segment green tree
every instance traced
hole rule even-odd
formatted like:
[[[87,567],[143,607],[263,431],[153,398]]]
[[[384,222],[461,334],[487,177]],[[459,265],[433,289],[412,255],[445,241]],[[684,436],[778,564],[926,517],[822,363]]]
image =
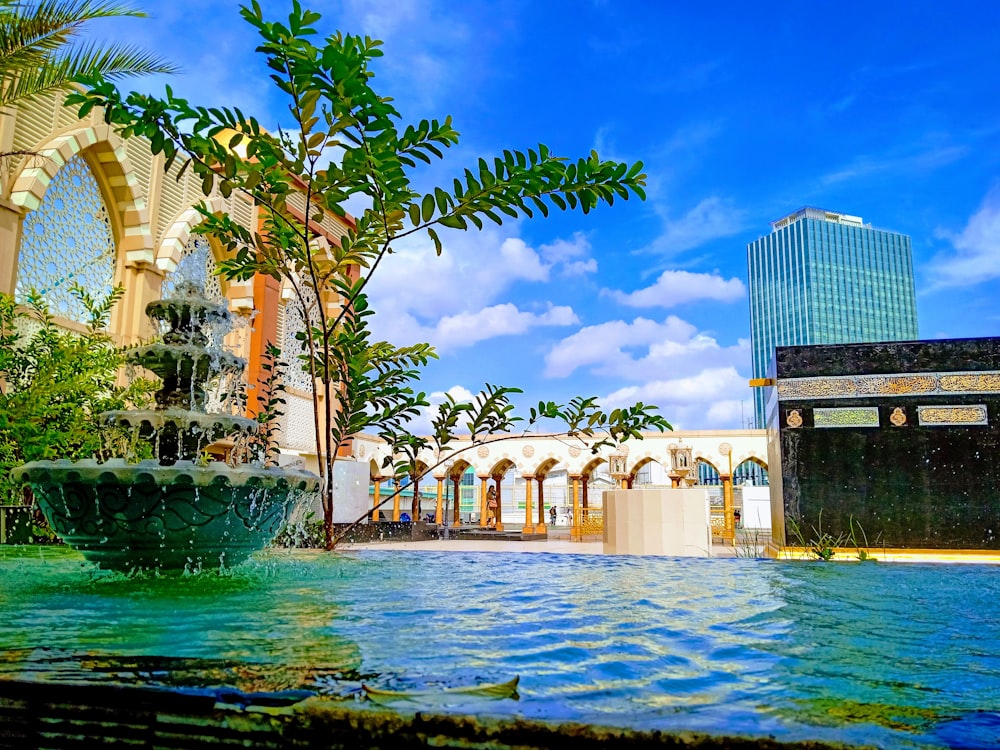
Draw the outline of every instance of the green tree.
[[[111,308],[123,292],[119,287],[103,300],[95,300],[77,287],[75,292],[91,315],[88,328],[80,333],[65,330],[55,323],[43,298],[30,292],[25,306],[18,306],[12,296],[0,294],[0,503],[19,502],[20,485],[10,478],[10,470],[28,461],[106,457],[125,454],[124,446],[114,447],[115,438],[127,438],[99,420],[100,412],[145,403],[153,385],[140,378],[125,386],[118,386],[119,371],[124,363],[123,352],[105,332]]]
[[[401,238],[427,234],[441,254],[441,230],[460,231],[556,210],[579,209],[584,212],[635,195],[644,199],[642,165],[601,160],[595,152],[574,161],[559,157],[543,145],[523,151],[510,150],[460,171],[450,184],[421,194],[413,185],[418,166],[443,158],[443,150],[459,142],[450,117],[405,125],[388,97],[380,96],[372,86],[371,62],[382,54],[380,41],[337,32],[315,45],[319,15],[294,3],[286,22],[267,22],[257,1],[241,9],[242,17],[256,29],[272,81],[285,99],[292,127],[272,135],[239,109],[193,106],[167,89],[164,99],[135,93],[123,96],[113,84],[96,77],[87,81],[90,91],[69,97],[84,117],[95,107],[104,107],[105,119],[126,137],[145,136],[169,169],[178,159],[201,179],[203,193],[243,191],[259,206],[264,230],[245,229],[229,217],[202,210],[204,220],[196,231],[218,237],[233,257],[220,265],[226,277],[245,280],[259,274],[288,280],[306,313],[300,358],[324,398],[316,401],[314,421],[324,487],[325,536],[328,548],[333,547],[333,470],[337,446],[355,433],[373,429],[405,457],[398,469],[413,468],[416,452],[426,445],[446,450],[462,424],[477,438],[511,429],[518,421],[509,398],[519,390],[489,386],[473,404],[447,403],[440,409],[431,440],[408,434],[407,423],[429,402],[412,386],[435,351],[425,342],[403,347],[371,340],[368,324],[372,315],[364,287]],[[646,405],[605,413],[593,399],[579,399],[566,407],[545,401],[533,410],[529,423],[548,417],[568,420],[567,431],[578,435],[603,433],[610,441],[635,437],[645,428],[667,429],[670,425]],[[349,228],[333,247],[320,247],[315,229],[329,213],[341,218]],[[356,219],[346,215],[345,202],[362,195],[369,206]],[[310,307],[312,297],[338,297],[341,307],[331,315],[322,304]]]
[[[154,73],[172,73],[177,69],[156,56],[131,45],[88,43],[77,43],[75,38],[87,23],[96,19],[122,16],[141,17],[146,15],[124,3],[86,0],[40,0],[31,4],[20,0],[0,0],[0,106],[31,99],[67,87],[81,75],[99,73],[110,78],[116,78]]]

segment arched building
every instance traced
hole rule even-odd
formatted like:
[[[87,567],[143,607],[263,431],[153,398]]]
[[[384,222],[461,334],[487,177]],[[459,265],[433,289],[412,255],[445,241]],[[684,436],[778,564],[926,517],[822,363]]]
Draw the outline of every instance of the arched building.
[[[0,114],[0,207],[0,291],[23,301],[32,289],[43,293],[59,324],[70,329],[82,327],[84,311],[69,290],[76,284],[96,297],[104,297],[115,285],[122,285],[125,294],[113,311],[109,332],[119,344],[131,344],[154,335],[143,310],[150,301],[158,299],[185,256],[200,249],[210,266],[223,259],[223,250],[213,242],[191,232],[202,217],[195,207],[200,204],[215,212],[226,212],[247,229],[259,228],[258,210],[243,193],[203,195],[200,180],[189,170],[180,175],[180,160],[165,174],[163,155],[153,155],[145,138],[120,139],[105,122],[97,109],[82,119],[62,104],[64,94],[56,94],[47,99],[5,109]],[[260,276],[244,281],[227,281],[207,273],[209,293],[224,299],[238,323],[227,343],[248,362],[248,383],[257,383],[263,354],[269,341],[277,344],[293,359],[288,342],[296,343],[295,332],[303,327],[301,310],[293,309],[292,294],[273,278]],[[315,436],[312,419],[301,416],[312,412],[312,383],[296,372],[289,376],[282,442],[288,457],[301,453],[307,465],[315,465]],[[329,212],[317,231],[324,241],[336,242],[348,225]],[[322,300],[331,311],[338,306],[336,298]],[[249,406],[252,412],[256,401],[250,393]]]
[[[487,522],[487,495],[492,486],[500,499],[498,529],[504,529],[505,518],[526,533],[545,532],[550,521],[550,509],[555,507],[571,514],[574,526],[579,526],[590,510],[600,507],[600,491],[611,487],[719,485],[730,508],[735,477],[739,483],[756,481],[746,466],[766,467],[767,455],[766,434],[764,430],[693,430],[645,434],[643,440],[631,440],[619,447],[605,446],[595,452],[579,441],[551,435],[494,436],[478,446],[461,439],[454,443],[454,448],[439,455],[428,449],[417,456],[419,465],[428,470],[421,484],[436,483],[436,500],[433,510],[421,508],[421,515],[430,512],[436,521],[450,524],[473,523],[484,527]],[[381,503],[386,482],[394,479],[387,445],[373,436],[357,436],[353,446],[353,457],[369,462],[373,505]],[[712,466],[716,482],[699,481],[698,465]],[[401,515],[398,502],[385,517],[397,521]]]

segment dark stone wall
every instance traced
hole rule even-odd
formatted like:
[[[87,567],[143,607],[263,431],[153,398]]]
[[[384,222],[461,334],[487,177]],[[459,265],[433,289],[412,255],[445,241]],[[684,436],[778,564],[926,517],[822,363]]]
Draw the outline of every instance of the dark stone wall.
[[[1000,370],[1000,337],[984,338],[929,340],[923,341],[777,347],[775,358],[775,372],[778,378],[794,378],[833,375],[884,374],[930,372],[958,372],[992,370]]]
[[[772,502],[787,518],[797,519],[806,541],[822,532],[850,536],[852,518],[866,535],[870,546],[1000,550],[1000,399],[1000,392],[905,396],[887,395],[830,399],[781,399],[772,417],[771,438],[780,451],[780,471]],[[845,375],[962,372],[1000,370],[1000,338],[778,348],[775,362],[778,379]],[[989,425],[919,426],[916,406],[955,405],[986,404]],[[818,407],[878,406],[880,427],[814,427],[813,412]],[[906,412],[907,423],[893,426],[888,417],[899,406]],[[802,426],[789,427],[787,420],[791,410],[799,410]],[[798,542],[787,528],[783,542],[791,546]]]

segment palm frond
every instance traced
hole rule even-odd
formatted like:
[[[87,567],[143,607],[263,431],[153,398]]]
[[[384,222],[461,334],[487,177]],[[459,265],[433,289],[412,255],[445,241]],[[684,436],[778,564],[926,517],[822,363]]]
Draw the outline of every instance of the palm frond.
[[[46,0],[30,5],[23,2],[13,2],[7,0],[0,5],[0,60],[23,49],[44,53],[54,52],[67,43],[80,29],[81,25],[94,19],[116,17],[145,17],[144,13],[122,2],[93,2],[89,0]]]
[[[133,46],[90,43],[78,47],[71,44],[83,24],[94,19],[116,17],[145,17],[144,13],[123,2],[84,0],[41,0],[31,4],[18,0],[0,0],[0,106],[21,100],[31,99],[65,87],[75,79],[85,74],[100,73],[110,78],[121,78],[126,76],[176,72],[177,68],[161,58]]]

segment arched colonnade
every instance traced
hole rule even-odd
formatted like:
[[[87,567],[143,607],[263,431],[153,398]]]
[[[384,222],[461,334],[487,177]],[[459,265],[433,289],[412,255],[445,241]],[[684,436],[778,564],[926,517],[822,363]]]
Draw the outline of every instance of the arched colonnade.
[[[589,493],[595,476],[603,478],[602,488],[634,488],[643,469],[653,462],[662,467],[662,479],[675,488],[697,485],[697,464],[706,463],[717,471],[726,501],[731,508],[734,468],[748,461],[766,468],[766,438],[763,430],[735,430],[727,431],[682,431],[646,434],[643,440],[630,440],[619,448],[604,446],[595,453],[580,441],[554,436],[501,437],[475,446],[459,441],[456,449],[438,457],[429,450],[419,455],[415,476],[393,476],[388,447],[377,439],[362,435],[354,439],[354,459],[368,462],[372,487],[372,521],[378,520],[384,499],[382,485],[388,481],[396,488],[405,483],[411,495],[409,514],[412,519],[420,518],[421,485],[435,484],[433,522],[456,527],[463,523],[460,512],[460,482],[471,473],[475,477],[473,514],[479,527],[492,526],[488,500],[491,487],[501,501],[505,494],[504,482],[523,484],[523,501],[517,500],[517,514],[523,521],[523,534],[546,533],[549,520],[546,504],[553,487],[546,480],[554,473],[565,473],[567,498],[574,534],[579,534],[589,511],[596,503]],[[398,493],[385,517],[398,522],[405,511]],[[504,501],[496,508],[495,529],[504,530]],[[444,497],[452,498],[450,513],[446,518]],[[515,504],[510,501],[505,507],[509,513]]]

